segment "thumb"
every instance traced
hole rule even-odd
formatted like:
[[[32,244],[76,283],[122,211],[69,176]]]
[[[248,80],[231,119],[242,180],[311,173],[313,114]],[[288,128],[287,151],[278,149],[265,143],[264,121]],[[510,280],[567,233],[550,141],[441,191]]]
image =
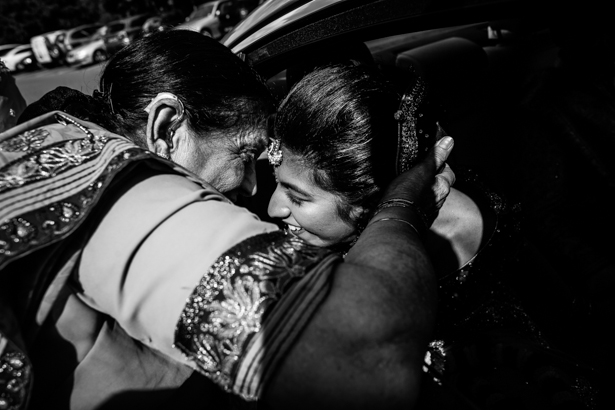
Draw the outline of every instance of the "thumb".
[[[437,141],[434,147],[434,151],[435,165],[437,170],[440,170],[444,165],[449,156],[452,151],[454,144],[453,138],[449,136],[446,136]]]

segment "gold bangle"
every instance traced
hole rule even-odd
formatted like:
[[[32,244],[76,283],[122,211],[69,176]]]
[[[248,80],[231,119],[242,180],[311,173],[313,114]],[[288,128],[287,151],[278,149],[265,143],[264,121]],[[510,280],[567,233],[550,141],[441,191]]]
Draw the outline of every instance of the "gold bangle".
[[[387,221],[393,221],[402,222],[408,225],[420,236],[421,236],[417,228],[411,223],[410,222],[403,219],[397,218],[385,217],[387,218],[382,218],[375,221],[369,223],[367,226],[368,227],[378,222]]]

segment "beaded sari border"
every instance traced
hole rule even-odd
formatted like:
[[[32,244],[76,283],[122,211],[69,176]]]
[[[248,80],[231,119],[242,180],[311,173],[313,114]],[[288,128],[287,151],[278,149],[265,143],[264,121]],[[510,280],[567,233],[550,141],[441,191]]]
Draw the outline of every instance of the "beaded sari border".
[[[329,278],[327,264],[336,262],[340,257],[325,249],[309,245],[299,238],[277,231],[258,235],[247,239],[230,249],[217,260],[202,278],[185,305],[176,329],[175,346],[196,364],[197,369],[226,391],[239,395],[246,400],[253,401],[259,398],[264,384],[270,377],[280,359],[284,356],[300,330],[328,292]]]

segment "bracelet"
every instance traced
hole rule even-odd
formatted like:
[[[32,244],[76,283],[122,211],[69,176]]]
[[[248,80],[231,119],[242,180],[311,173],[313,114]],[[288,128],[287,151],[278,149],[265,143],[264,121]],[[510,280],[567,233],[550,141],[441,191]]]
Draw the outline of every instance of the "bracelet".
[[[375,216],[383,210],[387,208],[393,207],[397,207],[412,208],[419,217],[427,229],[431,226],[427,217],[420,209],[415,203],[409,200],[398,198],[393,198],[388,200],[381,202],[377,207],[372,217]]]
[[[368,227],[378,222],[387,221],[394,221],[406,223],[408,225],[417,233],[417,235],[421,236],[417,228],[411,223],[410,222],[403,219],[386,217],[387,218],[382,218],[375,221],[369,223],[367,226]]]

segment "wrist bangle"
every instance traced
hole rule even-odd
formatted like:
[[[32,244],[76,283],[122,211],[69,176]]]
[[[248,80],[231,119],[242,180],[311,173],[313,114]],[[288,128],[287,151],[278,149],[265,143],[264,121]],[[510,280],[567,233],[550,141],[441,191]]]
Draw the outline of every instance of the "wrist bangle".
[[[409,200],[404,199],[400,198],[393,198],[388,200],[381,202],[377,207],[373,215],[374,217],[383,210],[387,208],[393,207],[397,207],[412,208],[413,210],[419,217],[427,229],[431,224],[427,217],[415,203]]]
[[[375,221],[369,223],[366,228],[376,223],[384,221],[392,221],[401,222],[406,224],[410,226],[417,234],[417,235],[421,236],[417,228],[411,223],[410,222],[403,219],[386,217],[387,218],[382,218]]]

